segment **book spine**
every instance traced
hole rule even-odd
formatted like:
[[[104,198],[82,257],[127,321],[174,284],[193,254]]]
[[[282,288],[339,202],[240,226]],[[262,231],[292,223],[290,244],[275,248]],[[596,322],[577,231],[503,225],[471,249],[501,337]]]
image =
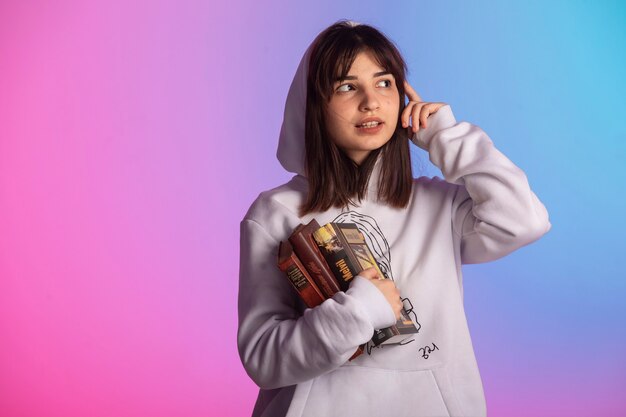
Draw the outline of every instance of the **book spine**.
[[[292,245],[294,251],[315,282],[326,298],[330,298],[337,292],[341,290],[333,274],[312,238],[312,230],[319,228],[319,224],[313,219],[308,225],[296,229],[294,233],[289,237],[289,241]]]
[[[326,299],[319,289],[306,269],[293,251],[289,242],[281,241],[279,248],[279,261],[278,266],[287,276],[293,287],[307,306],[307,307],[312,308],[320,304]]]
[[[329,223],[316,230],[312,235],[321,253],[337,280],[342,291],[347,291],[351,280],[361,271],[347,252],[347,246],[341,241],[333,224]]]
[[[347,254],[352,257],[352,261],[360,270],[359,272],[370,267],[374,267],[380,277],[385,277],[369,248],[362,233],[359,230],[355,223],[334,223],[333,225],[339,238],[342,242],[344,246],[348,247]]]

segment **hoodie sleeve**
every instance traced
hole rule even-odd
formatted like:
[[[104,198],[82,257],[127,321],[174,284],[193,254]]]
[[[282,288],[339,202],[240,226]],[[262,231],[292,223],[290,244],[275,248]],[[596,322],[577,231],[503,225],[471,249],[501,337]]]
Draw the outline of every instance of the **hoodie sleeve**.
[[[395,316],[384,296],[375,286],[364,278],[356,276],[347,292],[339,292],[316,307],[307,309],[300,316],[295,305],[296,296],[287,279],[276,265],[278,242],[256,221],[245,219],[241,222],[238,310],[239,322],[237,338],[239,355],[246,371],[253,381],[261,388],[270,389],[296,384],[317,377],[342,365],[353,355],[357,347],[371,339],[375,328],[387,327],[395,323]]]
[[[485,132],[480,128],[467,122],[457,123],[449,105],[445,105],[427,119],[427,128],[421,129],[413,135],[412,140],[419,147],[429,152],[430,161],[440,168],[446,181],[457,185],[452,204],[452,229],[461,239],[461,260],[463,264],[483,263],[501,258],[519,248],[535,241],[550,230],[551,226],[546,208],[530,188],[526,174],[498,150]]]

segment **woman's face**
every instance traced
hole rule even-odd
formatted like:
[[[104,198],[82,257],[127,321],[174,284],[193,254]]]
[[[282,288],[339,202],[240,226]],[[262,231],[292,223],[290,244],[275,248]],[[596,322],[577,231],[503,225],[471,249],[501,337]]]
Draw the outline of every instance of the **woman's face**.
[[[379,148],[388,142],[395,131],[398,120],[400,100],[395,78],[378,65],[370,52],[365,51],[357,55],[349,71],[346,79],[336,81],[333,87],[333,92],[325,110],[325,119],[329,135],[335,144],[340,148],[354,161],[359,165],[368,156],[371,151]],[[374,122],[363,126],[363,122]]]

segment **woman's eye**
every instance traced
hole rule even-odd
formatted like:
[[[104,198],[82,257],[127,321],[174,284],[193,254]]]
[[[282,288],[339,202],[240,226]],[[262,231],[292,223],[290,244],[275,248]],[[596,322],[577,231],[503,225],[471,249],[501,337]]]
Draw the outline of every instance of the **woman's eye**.
[[[336,90],[338,92],[348,92],[352,90],[356,90],[353,84],[344,84],[339,86]],[[383,79],[385,80],[381,80],[376,83],[377,86],[387,87],[391,87],[392,85],[392,81],[388,79]]]
[[[342,92],[346,92],[350,90],[347,88],[352,88],[352,85],[350,84],[343,84],[337,88],[337,91]]]

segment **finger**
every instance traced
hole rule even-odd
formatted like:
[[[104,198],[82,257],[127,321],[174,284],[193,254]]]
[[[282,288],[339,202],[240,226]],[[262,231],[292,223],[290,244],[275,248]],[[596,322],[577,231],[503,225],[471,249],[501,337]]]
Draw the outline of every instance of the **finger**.
[[[368,279],[375,279],[378,275],[378,273],[374,267],[370,267],[370,268],[365,269],[358,274]]]
[[[401,319],[399,318],[403,315],[401,315],[401,306],[395,309],[396,315],[396,320]]]
[[[412,113],[412,119],[411,123],[413,132],[417,132],[419,129],[419,120],[422,109],[427,103],[417,103],[413,108]]]
[[[401,118],[402,124],[402,126],[406,128],[409,124],[409,120],[413,106],[416,104],[413,102],[406,103],[407,104],[403,110]]]
[[[403,127],[407,127],[409,126],[411,114],[416,104],[419,104],[419,102],[413,101],[409,101],[403,110],[402,115],[402,121]]]
[[[405,89],[405,93],[409,98],[409,100],[419,102],[423,101],[422,100],[418,93],[414,90],[407,80],[405,80],[404,85]]]
[[[420,115],[420,120],[422,128],[426,128],[426,122],[428,117],[433,109],[432,105],[427,105],[422,108]]]

